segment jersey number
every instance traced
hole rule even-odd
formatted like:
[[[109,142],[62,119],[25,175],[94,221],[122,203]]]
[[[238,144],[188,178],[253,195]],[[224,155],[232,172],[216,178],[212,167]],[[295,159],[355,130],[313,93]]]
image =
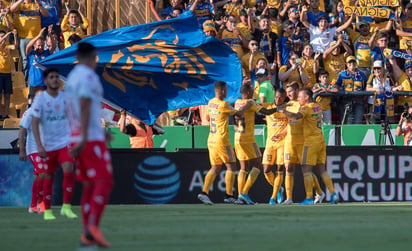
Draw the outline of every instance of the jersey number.
[[[215,134],[217,131],[217,125],[215,123],[215,118],[211,118],[210,121],[210,133]]]

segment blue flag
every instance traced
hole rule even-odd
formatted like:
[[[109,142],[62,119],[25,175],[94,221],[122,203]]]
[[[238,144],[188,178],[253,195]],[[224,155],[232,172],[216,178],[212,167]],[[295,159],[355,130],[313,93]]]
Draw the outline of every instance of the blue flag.
[[[208,100],[214,97],[214,83],[219,80],[227,82],[228,94],[227,101],[234,102],[239,96],[239,91],[242,80],[241,64],[235,52],[227,45],[221,41],[212,37],[207,37],[199,27],[196,16],[189,10],[177,18],[111,30],[81,40],[90,43],[96,47],[98,54],[98,67],[96,71],[101,78],[104,90],[104,96],[105,100],[124,109],[150,125],[154,123],[157,117],[163,112],[196,105],[207,104]],[[61,75],[67,76],[75,64],[77,46],[74,45],[40,61],[40,65],[47,67],[54,67],[59,69]]]

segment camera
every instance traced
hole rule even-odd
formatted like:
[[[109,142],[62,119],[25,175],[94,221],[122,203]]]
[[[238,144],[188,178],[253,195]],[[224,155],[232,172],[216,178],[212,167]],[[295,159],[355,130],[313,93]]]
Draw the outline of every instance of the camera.
[[[409,108],[408,102],[407,104],[405,101],[404,105],[404,109],[403,116],[405,119],[412,119],[412,114],[408,112]]]

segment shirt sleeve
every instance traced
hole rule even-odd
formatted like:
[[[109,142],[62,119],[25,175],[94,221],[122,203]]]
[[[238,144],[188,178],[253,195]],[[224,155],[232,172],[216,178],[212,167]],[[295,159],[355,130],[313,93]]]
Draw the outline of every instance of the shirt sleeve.
[[[27,110],[23,115],[21,121],[20,119],[19,127],[23,128],[28,129],[30,125],[29,126],[29,121],[28,116],[29,118],[29,113]]]
[[[42,112],[43,114],[42,104],[41,100],[43,95],[41,94],[39,94],[34,100],[31,109],[32,116],[37,118],[41,118]]]
[[[93,75],[89,74],[86,78],[86,80],[79,84],[79,96],[82,98],[87,98],[91,99],[93,96],[92,90],[95,85],[95,81],[96,81]],[[88,83],[85,82],[87,81]]]
[[[232,115],[233,115],[237,112],[228,102],[224,102],[224,106],[222,108],[222,113],[226,113]]]

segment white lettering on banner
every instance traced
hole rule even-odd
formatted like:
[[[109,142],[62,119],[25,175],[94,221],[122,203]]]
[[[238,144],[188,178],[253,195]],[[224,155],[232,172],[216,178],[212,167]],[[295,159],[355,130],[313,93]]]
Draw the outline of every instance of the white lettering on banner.
[[[388,190],[386,186],[388,184],[383,183],[382,185],[381,183],[381,188],[380,193],[384,201],[391,201],[395,199],[395,183],[389,183],[389,195],[387,192]]]
[[[382,178],[385,174],[385,167],[386,169],[385,162],[385,156],[379,156],[379,164],[377,165],[378,167],[378,172],[375,172],[374,157],[375,156],[368,156],[367,159],[367,166],[368,174],[371,178],[378,179]]]
[[[362,179],[362,175],[364,172],[364,170],[365,168],[363,159],[360,156],[352,155],[345,159],[345,160],[343,164],[343,171],[345,175],[349,178],[354,179],[361,181]],[[352,171],[351,168],[352,163],[355,163],[357,167],[358,168],[355,167]]]
[[[189,187],[189,191],[192,192],[195,190],[202,190],[203,188],[204,182],[203,182],[208,170],[204,170],[202,174],[202,170],[195,170],[193,174]],[[222,171],[218,177],[217,182],[217,189],[221,192],[225,192],[226,190],[226,185],[224,175],[225,177],[225,171]],[[214,188],[213,183],[210,188],[210,192],[212,192]]]
[[[380,201],[392,201],[396,200],[401,201],[412,201],[412,183],[410,182],[403,183],[403,182],[396,183],[394,182],[389,183],[379,182],[375,183],[371,182],[366,183],[362,182],[358,182],[352,183],[345,182],[343,183],[335,183],[334,185],[335,191],[340,197],[343,201],[367,202]],[[327,191],[327,199],[330,199],[330,195]],[[374,190],[378,194],[374,194]]]
[[[192,177],[189,187],[189,191],[193,192],[195,188],[199,188],[202,189],[204,184],[203,183],[203,176],[200,171],[195,171]]]
[[[389,172],[388,170],[389,174],[389,178],[391,179],[394,179],[396,175],[395,166],[395,156],[389,156],[389,161],[387,162],[389,162],[388,166]]]
[[[405,178],[405,173],[407,172],[411,172],[412,170],[412,157],[410,156],[405,156],[400,155],[398,164],[399,163],[398,167],[399,171],[399,178]]]
[[[332,179],[341,179],[342,177],[341,173],[340,172],[340,167],[339,163],[341,162],[341,156],[328,156],[327,159],[327,168],[330,175]]]
[[[220,174],[220,180],[218,182],[218,187],[219,191],[224,191],[226,190],[225,175],[225,171],[221,171]]]

